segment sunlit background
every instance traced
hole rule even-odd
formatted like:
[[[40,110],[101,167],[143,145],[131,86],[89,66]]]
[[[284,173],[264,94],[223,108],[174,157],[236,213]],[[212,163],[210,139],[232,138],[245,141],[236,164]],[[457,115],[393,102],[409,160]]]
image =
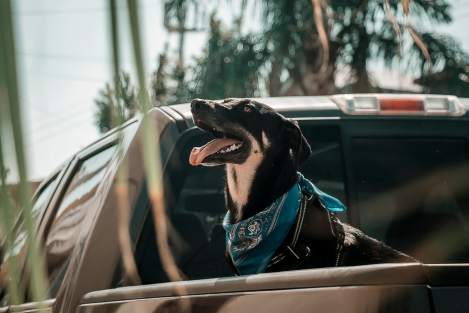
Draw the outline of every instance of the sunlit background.
[[[100,136],[96,123],[96,100],[100,91],[111,78],[111,66],[107,2],[94,0],[67,1],[51,0],[14,0],[14,14],[17,33],[17,53],[25,126],[29,172],[32,180],[41,180],[68,158]],[[171,63],[178,61],[180,32],[170,30],[164,23],[164,1],[146,0],[140,2],[145,60],[149,78],[158,66],[159,55],[165,51]],[[368,62],[368,69],[375,84],[385,89],[417,92],[421,90],[403,65],[386,68],[381,60],[373,59]],[[451,0],[453,22],[447,25],[438,25],[426,22],[426,26],[439,32],[451,34],[462,46],[465,51],[469,51],[469,1],[463,0]],[[195,64],[198,56],[202,55],[209,35],[208,16],[199,18],[189,17],[191,26],[196,26],[184,33],[183,60],[186,65]],[[232,26],[241,9],[236,1],[206,1],[199,1],[206,15],[214,13],[224,26]],[[133,81],[130,38],[125,25],[119,25],[122,32],[122,66]],[[262,23],[260,6],[251,3],[244,16],[243,32],[259,29]],[[335,79],[338,86],[346,84],[348,72],[345,64],[343,72],[339,69]],[[127,23],[125,12],[120,9],[122,23]],[[15,180],[16,174],[11,172],[8,180]]]

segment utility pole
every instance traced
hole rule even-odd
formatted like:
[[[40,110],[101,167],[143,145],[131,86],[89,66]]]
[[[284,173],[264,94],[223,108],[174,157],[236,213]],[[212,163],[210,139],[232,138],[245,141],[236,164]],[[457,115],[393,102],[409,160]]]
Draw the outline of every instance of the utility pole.
[[[186,33],[195,32],[199,32],[204,31],[204,28],[195,25],[192,27],[186,27],[186,21],[187,17],[188,9],[186,2],[179,6],[173,9],[167,1],[165,4],[164,25],[166,29],[169,33],[176,33],[179,35],[178,58],[178,64],[182,69],[184,66],[184,59],[185,39]],[[194,10],[195,14],[195,18],[197,18],[198,9],[196,6]],[[175,24],[172,23],[172,17],[176,18]],[[198,24],[196,20],[194,24]]]

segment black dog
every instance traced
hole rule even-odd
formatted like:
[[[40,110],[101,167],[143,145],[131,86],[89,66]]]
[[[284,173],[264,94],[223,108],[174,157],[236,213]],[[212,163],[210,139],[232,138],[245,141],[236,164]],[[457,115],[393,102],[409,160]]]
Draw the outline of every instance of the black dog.
[[[311,149],[296,122],[287,119],[266,105],[249,99],[227,99],[222,102],[194,99],[191,104],[194,122],[200,128],[213,134],[216,138],[202,147],[197,147],[192,150],[189,161],[194,166],[200,165],[211,166],[224,164],[226,168],[226,205],[229,212],[229,223],[236,223],[251,218],[273,204],[280,197],[288,192],[298,181],[298,167],[311,155]],[[320,198],[314,194],[303,194],[295,220],[283,242],[277,242],[275,251],[262,271],[273,271],[319,267],[342,266],[397,262],[416,262],[416,260],[366,235],[361,231],[338,220],[336,216],[325,208]],[[228,253],[230,262],[234,255]],[[257,231],[255,223],[252,230]]]

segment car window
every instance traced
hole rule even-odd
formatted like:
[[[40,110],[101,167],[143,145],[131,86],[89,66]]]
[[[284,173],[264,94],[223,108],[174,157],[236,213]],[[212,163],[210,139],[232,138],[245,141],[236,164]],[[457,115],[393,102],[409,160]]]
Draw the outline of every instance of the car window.
[[[215,277],[232,276],[232,271],[228,266],[224,256],[225,250],[225,232],[221,224],[226,211],[224,200],[224,167],[193,167],[188,164],[188,155],[193,146],[202,144],[207,141],[206,135],[200,134],[190,140],[174,154],[173,159],[170,163],[173,168],[168,168],[167,175],[169,176],[167,189],[171,191],[168,197],[168,212],[171,222],[169,239],[177,264],[188,279],[198,279]],[[312,156],[303,166],[301,170],[305,176],[311,178],[319,187],[345,201],[343,172],[341,155],[340,134],[338,127],[334,126],[303,125],[302,130],[312,147]],[[154,229],[151,217],[147,218],[136,251],[136,258],[143,284],[147,284],[168,281],[162,268],[156,248]]]
[[[469,170],[468,143],[466,139],[450,138],[354,138],[352,144],[353,182],[356,189],[361,227],[364,231],[396,248],[416,257],[421,261],[428,263],[453,262],[469,262],[468,230],[469,198],[468,194],[469,186]]]
[[[58,173],[46,183],[44,187],[38,192],[33,200],[32,210],[31,210],[33,218],[38,225],[39,219],[42,214],[47,206],[56,187],[58,182]],[[9,257],[14,256],[18,256],[18,264],[23,264],[26,253],[26,231],[23,223],[19,219],[15,228],[15,239],[11,248],[2,255],[2,259],[0,264],[3,264]],[[3,282],[1,283],[0,289],[4,289]],[[6,294],[4,298],[6,299],[9,296]]]
[[[47,269],[50,285],[50,296],[54,297],[65,273],[71,255],[81,229],[82,223],[86,215],[92,204],[99,186],[103,179],[109,164],[116,151],[116,146],[114,145],[103,150],[79,162],[71,179],[59,204],[45,240],[45,250]]]
[[[313,182],[322,190],[341,200],[344,204],[347,203],[345,188],[345,184],[340,128],[335,125],[301,125],[302,131],[311,146],[312,152],[311,157],[302,165],[301,170],[305,176]],[[344,214],[340,214],[341,221],[347,221],[347,216]]]
[[[32,212],[33,219],[38,223],[38,218],[43,212],[47,205],[54,190],[57,185],[57,176],[56,176],[50,180],[45,187],[40,190],[33,201]],[[17,255],[22,249],[25,243],[26,235],[23,223],[19,223],[16,227],[16,234],[14,243],[12,248],[9,252],[4,254],[4,259],[12,255]]]
[[[34,200],[32,210],[32,215],[36,221],[39,216],[44,210],[50,199],[52,194],[56,187],[58,182],[58,175],[57,175],[49,181],[49,182],[46,186],[42,188],[36,196]]]

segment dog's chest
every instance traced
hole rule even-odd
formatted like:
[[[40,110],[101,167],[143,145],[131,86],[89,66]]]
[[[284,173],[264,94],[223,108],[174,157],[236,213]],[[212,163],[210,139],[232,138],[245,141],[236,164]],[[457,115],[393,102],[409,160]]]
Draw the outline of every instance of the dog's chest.
[[[243,166],[239,166],[227,165],[227,185],[229,194],[234,205],[236,209],[236,219],[240,218],[242,208],[247,204],[249,196],[250,189],[254,176],[251,168]]]

